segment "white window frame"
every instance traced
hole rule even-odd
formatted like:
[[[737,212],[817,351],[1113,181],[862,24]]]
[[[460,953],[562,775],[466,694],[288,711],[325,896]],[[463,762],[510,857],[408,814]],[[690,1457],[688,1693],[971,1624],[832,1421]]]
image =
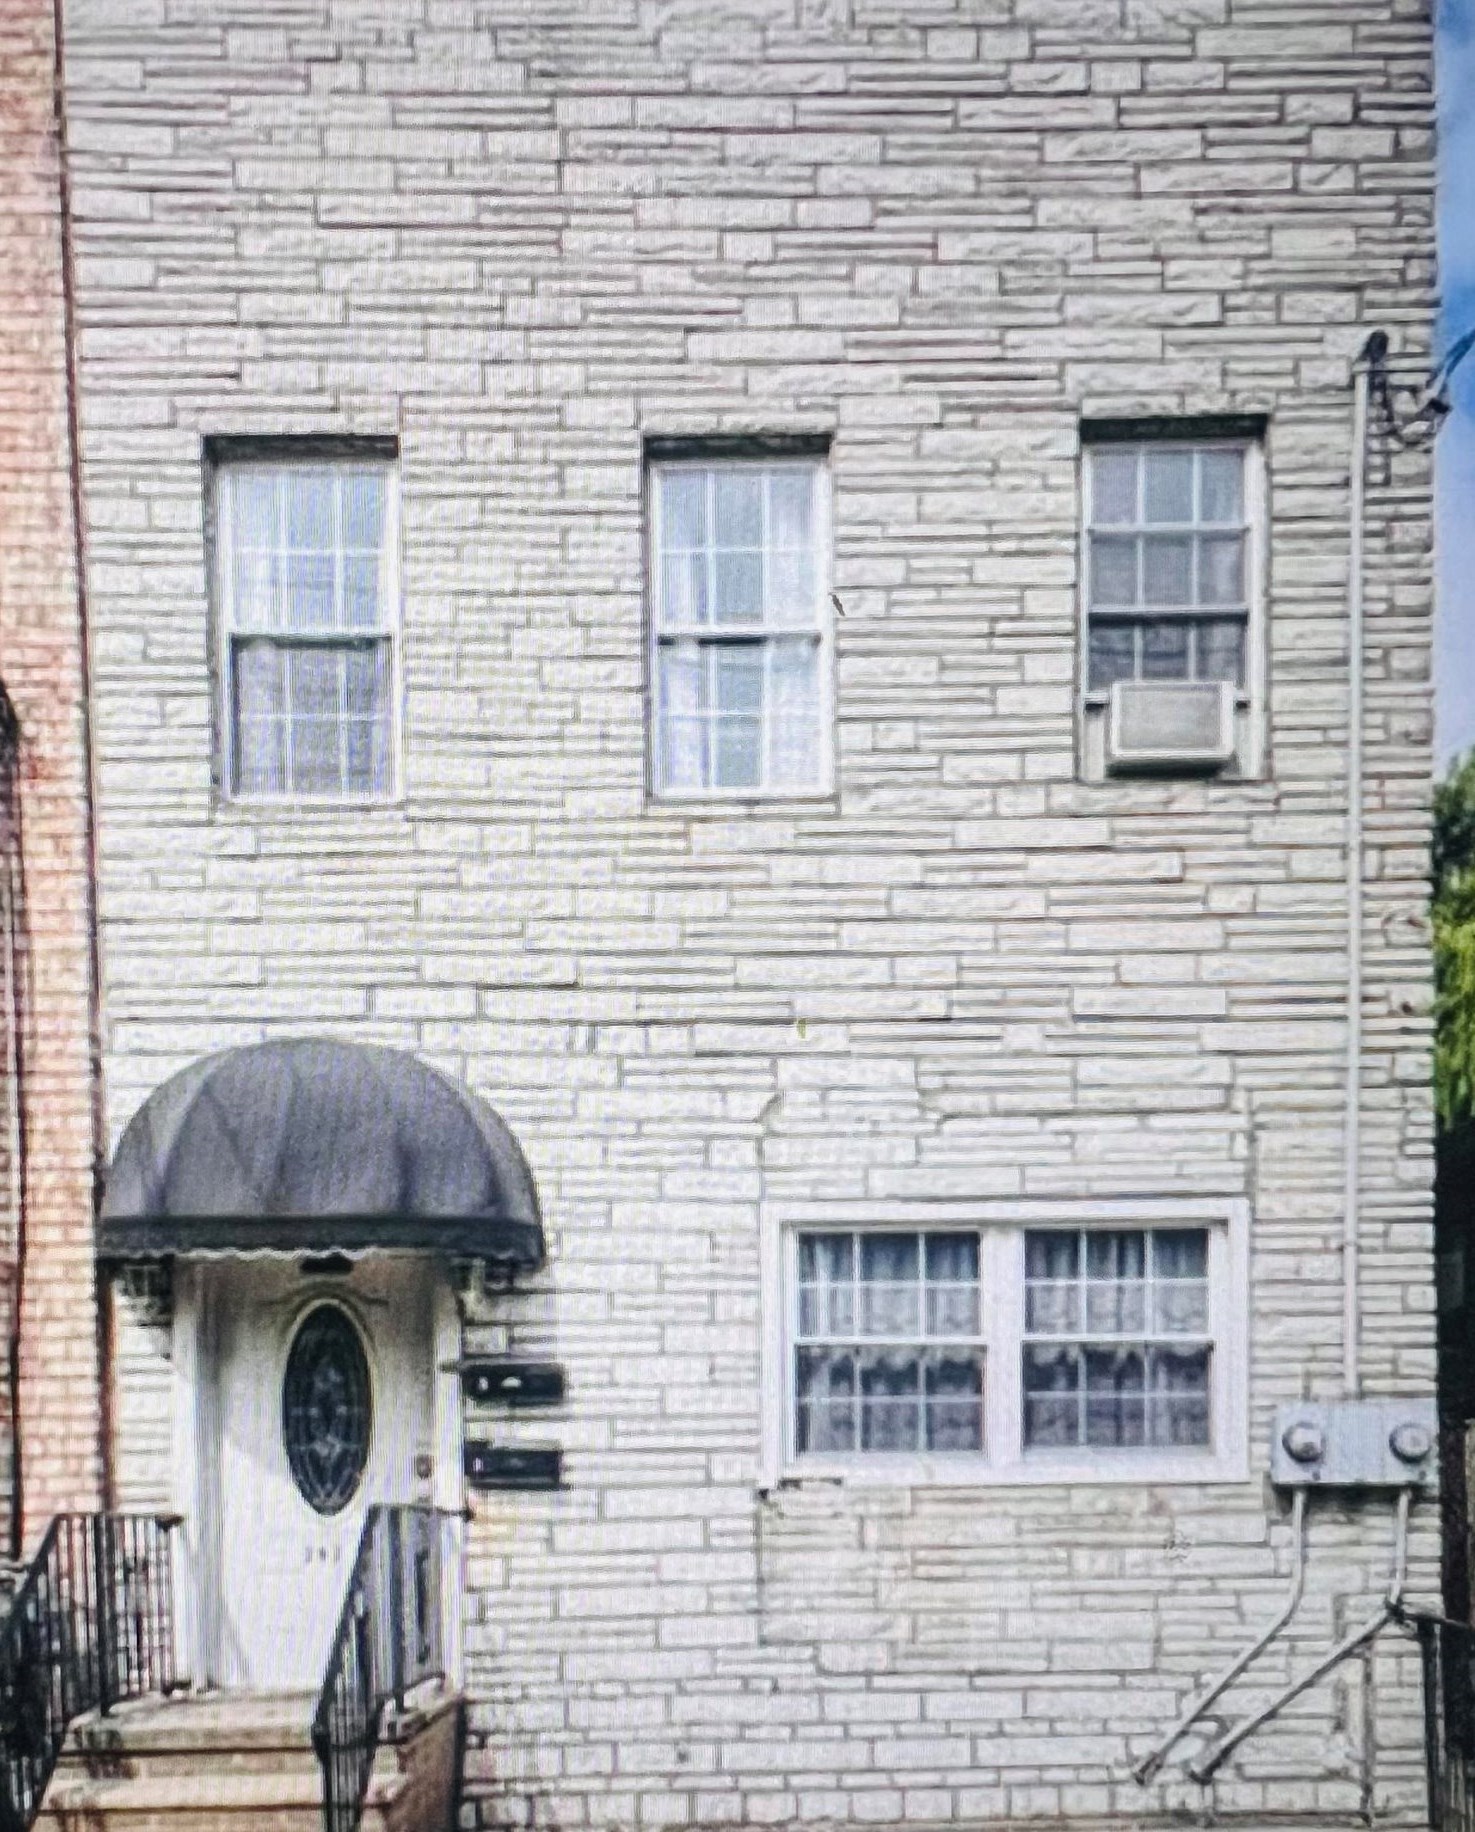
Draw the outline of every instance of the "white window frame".
[[[1245,576],[1246,592],[1244,678],[1233,699],[1243,731],[1237,779],[1256,779],[1264,775],[1268,673],[1267,603],[1268,599],[1268,478],[1265,436],[1253,433],[1194,435],[1189,425],[1179,434],[1145,434],[1141,437],[1082,437],[1080,455],[1080,491],[1081,517],[1078,540],[1077,702],[1080,746],[1084,755],[1086,721],[1104,717],[1110,690],[1090,687],[1091,577],[1091,538],[1094,528],[1094,452],[1127,449],[1139,452],[1233,450],[1244,455]],[[1173,621],[1187,614],[1170,610],[1157,613],[1145,606],[1135,612],[1124,609],[1113,621]]]
[[[647,674],[646,703],[648,799],[657,804],[699,803],[806,802],[829,798],[834,794],[835,751],[834,622],[832,596],[832,494],[830,468],[826,454],[808,451],[737,456],[651,458],[647,464],[648,516],[647,571]],[[752,626],[707,625],[676,631],[662,624],[663,487],[666,476],[685,471],[728,472],[803,468],[814,475],[813,527],[816,591],[817,710],[817,778],[808,787],[774,786],[681,788],[666,786],[661,780],[660,687],[659,653],[664,641],[674,634],[711,642],[737,638],[769,646],[777,639],[805,635],[802,627],[768,623]]]
[[[1248,1479],[1248,1204],[1241,1199],[1149,1197],[1088,1202],[1000,1201],[882,1205],[850,1202],[770,1203],[762,1207],[763,1408],[760,1488],[815,1479],[862,1487],[932,1487],[1231,1483]],[[794,1345],[798,1303],[797,1244],[800,1233],[828,1230],[881,1232],[976,1232],[980,1237],[984,1363],[984,1442],[982,1452],[797,1454],[795,1447]],[[1047,1228],[1082,1230],[1204,1228],[1208,1234],[1211,1442],[1208,1447],[1087,1447],[1024,1449],[1023,1385],[1025,1234]]]
[[[225,802],[244,807],[338,810],[383,807],[400,801],[402,778],[402,620],[400,558],[400,479],[397,459],[378,449],[354,452],[349,441],[342,450],[312,450],[266,455],[221,455],[211,461],[211,502],[213,526],[212,576],[214,604],[218,787]],[[343,469],[376,469],[384,479],[384,518],[380,559],[381,624],[374,630],[354,633],[387,641],[389,649],[388,691],[390,695],[387,782],[382,790],[331,795],[243,790],[238,781],[233,651],[236,640],[258,636],[294,641],[292,632],[239,629],[235,620],[232,524],[234,494],[227,479],[240,474]],[[319,640],[327,648],[354,638],[326,633]]]

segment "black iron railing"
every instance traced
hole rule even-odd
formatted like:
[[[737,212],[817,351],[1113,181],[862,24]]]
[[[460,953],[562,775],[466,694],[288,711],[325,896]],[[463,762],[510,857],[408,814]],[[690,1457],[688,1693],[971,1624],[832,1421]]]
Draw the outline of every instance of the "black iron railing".
[[[442,1631],[443,1549],[448,1517],[432,1508],[378,1505],[368,1510],[313,1722],[313,1743],[324,1772],[324,1823],[326,1832],[357,1832],[386,1712],[391,1703],[402,1710],[408,1690],[426,1681],[445,1677]]]
[[[1475,1628],[1440,1616],[1422,1615],[1411,1618],[1419,1639],[1423,1663],[1426,1759],[1430,1822],[1436,1832],[1475,1832]]]
[[[54,1519],[0,1621],[0,1832],[26,1832],[34,1820],[71,1722],[85,1711],[108,1710],[116,1703],[171,1689],[175,1683],[171,1547],[172,1518],[108,1514],[69,1514]]]

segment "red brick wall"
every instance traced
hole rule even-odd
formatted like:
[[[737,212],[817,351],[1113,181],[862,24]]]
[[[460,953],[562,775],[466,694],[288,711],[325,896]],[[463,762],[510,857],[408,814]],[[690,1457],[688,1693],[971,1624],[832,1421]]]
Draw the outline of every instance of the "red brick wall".
[[[55,44],[51,0],[0,0],[0,462],[0,675],[15,705],[21,732],[19,805],[24,896],[22,1052],[24,1125],[22,1274],[20,1288],[19,1422],[24,1543],[31,1546],[51,1513],[101,1499],[99,1341],[92,1245],[93,1182],[96,1157],[89,830],[83,630],[71,490],[60,156],[54,106]]]

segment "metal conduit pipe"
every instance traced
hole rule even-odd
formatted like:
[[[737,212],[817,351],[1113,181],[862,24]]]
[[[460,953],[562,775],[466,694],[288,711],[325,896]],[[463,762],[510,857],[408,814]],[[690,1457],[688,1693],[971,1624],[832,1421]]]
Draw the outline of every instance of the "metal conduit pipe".
[[[1306,1554],[1306,1518],[1308,1490],[1298,1488],[1294,1494],[1291,1523],[1293,1565],[1285,1602],[1274,1620],[1254,1642],[1240,1653],[1209,1687],[1198,1696],[1148,1756],[1133,1769],[1133,1777],[1141,1786],[1149,1783],[1162,1768],[1169,1754],[1185,1734],[1281,1633],[1295,1614],[1304,1593]]]
[[[1363,996],[1362,926],[1364,901],[1363,760],[1366,469],[1373,364],[1386,361],[1388,338],[1379,331],[1369,337],[1354,371],[1354,402],[1349,497],[1346,892],[1347,956],[1342,1262],[1343,1302],[1343,1388],[1346,1399],[1361,1397],[1360,1319],[1358,1305],[1360,1274],[1362,1004]]]
[[[1400,1613],[1407,1574],[1408,1532],[1413,1491],[1404,1487],[1398,1494],[1392,1572],[1386,1597],[1378,1612],[1336,1644],[1320,1661],[1281,1690],[1265,1707],[1237,1725],[1188,1767],[1188,1773],[1195,1782],[1206,1783],[1234,1750],[1300,1695],[1323,1678],[1341,1662],[1377,1636]]]

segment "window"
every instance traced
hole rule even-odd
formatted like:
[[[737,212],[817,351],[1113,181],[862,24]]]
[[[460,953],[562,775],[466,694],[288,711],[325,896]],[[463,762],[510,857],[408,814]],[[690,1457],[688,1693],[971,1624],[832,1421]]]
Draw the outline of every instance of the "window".
[[[981,1345],[979,1242],[977,1234],[939,1233],[809,1233],[799,1239],[798,1322],[795,1345],[796,1448],[800,1452],[978,1451],[983,1443],[983,1350]]]
[[[232,793],[247,798],[367,799],[385,796],[392,788],[395,604],[392,473],[387,461],[366,457],[223,462],[217,473],[218,572],[224,673],[222,688],[227,780]]]
[[[828,779],[828,602],[825,470],[815,459],[658,462],[653,468],[653,781],[657,793],[670,795],[815,793]]]
[[[1243,691],[1247,685],[1252,569],[1249,545],[1247,443],[1103,443],[1087,449],[1087,692],[1102,693],[1120,680],[1219,681]]]
[[[1113,1200],[1086,1222],[1062,1220],[1056,1204],[1047,1220],[1030,1221],[1026,1203],[1002,1219],[920,1228],[778,1222],[771,1271],[777,1321],[769,1340],[781,1408],[769,1430],[769,1468],[876,1480],[979,1481],[1220,1480],[1243,1475],[1247,1451],[1244,1336],[1247,1296],[1245,1205],[1163,1200],[1144,1203]]]
[[[1210,1441],[1208,1238],[1203,1230],[1032,1231],[1026,1236],[1025,1341],[1023,1352],[1024,1440],[1027,1447],[1206,1447]]]

